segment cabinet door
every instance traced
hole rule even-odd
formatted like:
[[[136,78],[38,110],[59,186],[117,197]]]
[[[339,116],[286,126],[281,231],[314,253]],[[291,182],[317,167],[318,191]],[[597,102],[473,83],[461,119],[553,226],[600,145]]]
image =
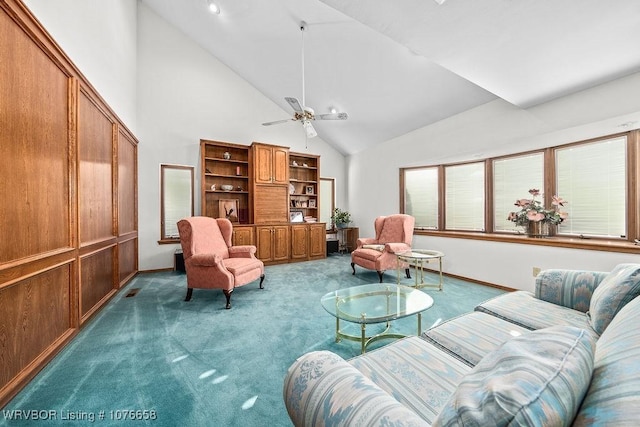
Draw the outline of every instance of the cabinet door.
[[[309,246],[308,239],[308,225],[291,225],[291,259],[304,259],[308,258],[308,250]]]
[[[273,147],[273,156],[272,173],[273,183],[280,184],[289,184],[289,175],[288,154],[288,150],[282,147]]]
[[[234,246],[249,245],[254,245],[253,231],[253,227],[248,227],[234,226],[233,231],[232,242]]]
[[[289,257],[290,238],[289,235],[289,226],[273,226],[274,233],[273,248],[273,261],[288,261]]]
[[[326,227],[324,223],[319,223],[317,224],[311,224],[309,227],[309,254],[310,258],[322,258],[326,257]]]
[[[264,262],[272,261],[274,259],[273,250],[273,228],[268,226],[262,227],[256,227],[256,235],[257,257]]]
[[[266,145],[254,144],[254,159],[255,183],[272,183],[273,169],[272,171],[273,163],[273,150],[271,146]]]
[[[254,193],[254,224],[289,223],[288,208],[288,187],[276,185],[256,185]]]

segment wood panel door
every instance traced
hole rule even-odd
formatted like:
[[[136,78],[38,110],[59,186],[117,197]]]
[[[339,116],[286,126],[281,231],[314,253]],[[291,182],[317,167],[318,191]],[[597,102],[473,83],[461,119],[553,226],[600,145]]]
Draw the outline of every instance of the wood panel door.
[[[256,226],[256,235],[257,257],[265,263],[287,262],[289,258],[289,225],[284,226],[273,225],[269,226]]]
[[[309,255],[309,227],[306,225],[291,225],[291,259],[307,259]]]
[[[234,246],[249,245],[254,245],[254,236],[253,238],[254,228],[251,226],[237,226],[235,224],[233,228],[232,243]]]
[[[273,184],[288,185],[288,172],[289,174],[288,157],[289,149],[285,147],[257,143],[253,143],[254,181],[257,184]]]
[[[316,224],[309,224],[309,258],[313,259],[326,258],[326,223],[318,223]]]

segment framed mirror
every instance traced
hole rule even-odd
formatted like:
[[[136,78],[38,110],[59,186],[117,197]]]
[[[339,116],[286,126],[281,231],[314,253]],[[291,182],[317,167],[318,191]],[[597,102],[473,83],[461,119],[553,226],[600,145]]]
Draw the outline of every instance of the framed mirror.
[[[165,164],[161,164],[161,237],[159,243],[174,243],[179,242],[179,235],[177,227],[177,223],[180,219],[194,215],[194,190],[193,186],[194,174],[194,167],[190,166],[185,166]]]
[[[335,227],[331,219],[332,213],[335,207],[335,178],[324,178],[320,177],[320,200],[319,204],[320,206],[319,221],[326,223],[326,227],[329,231]]]

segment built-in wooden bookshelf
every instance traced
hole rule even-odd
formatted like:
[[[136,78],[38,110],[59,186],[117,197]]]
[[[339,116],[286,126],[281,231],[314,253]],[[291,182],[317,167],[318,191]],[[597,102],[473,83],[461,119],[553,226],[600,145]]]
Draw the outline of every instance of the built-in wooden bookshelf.
[[[320,156],[314,155],[290,152],[289,157],[289,206],[291,210],[301,210],[304,218],[309,219],[314,218],[317,222],[319,215],[319,205],[320,201],[319,194],[319,182]]]

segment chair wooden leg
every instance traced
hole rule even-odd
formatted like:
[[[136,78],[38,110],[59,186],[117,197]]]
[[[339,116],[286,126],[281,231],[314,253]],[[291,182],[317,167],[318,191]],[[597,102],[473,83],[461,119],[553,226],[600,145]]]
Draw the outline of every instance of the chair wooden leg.
[[[405,269],[406,277],[406,278],[410,279],[411,277],[410,273],[410,269],[408,268]]]
[[[380,283],[384,282],[383,281],[383,277],[384,271],[377,271],[378,275],[379,275]]]
[[[260,277],[260,281],[259,285],[260,289],[261,289],[265,288],[263,287],[263,283],[265,276],[263,273]]]
[[[352,275],[355,275],[355,265],[352,261],[351,266],[353,271]]]
[[[231,307],[230,301],[231,297],[231,292],[232,294],[233,290],[223,290],[223,292],[226,298],[226,309],[230,309]]]
[[[190,300],[192,296],[193,288],[188,288],[187,293],[185,299],[185,301],[190,301]]]

